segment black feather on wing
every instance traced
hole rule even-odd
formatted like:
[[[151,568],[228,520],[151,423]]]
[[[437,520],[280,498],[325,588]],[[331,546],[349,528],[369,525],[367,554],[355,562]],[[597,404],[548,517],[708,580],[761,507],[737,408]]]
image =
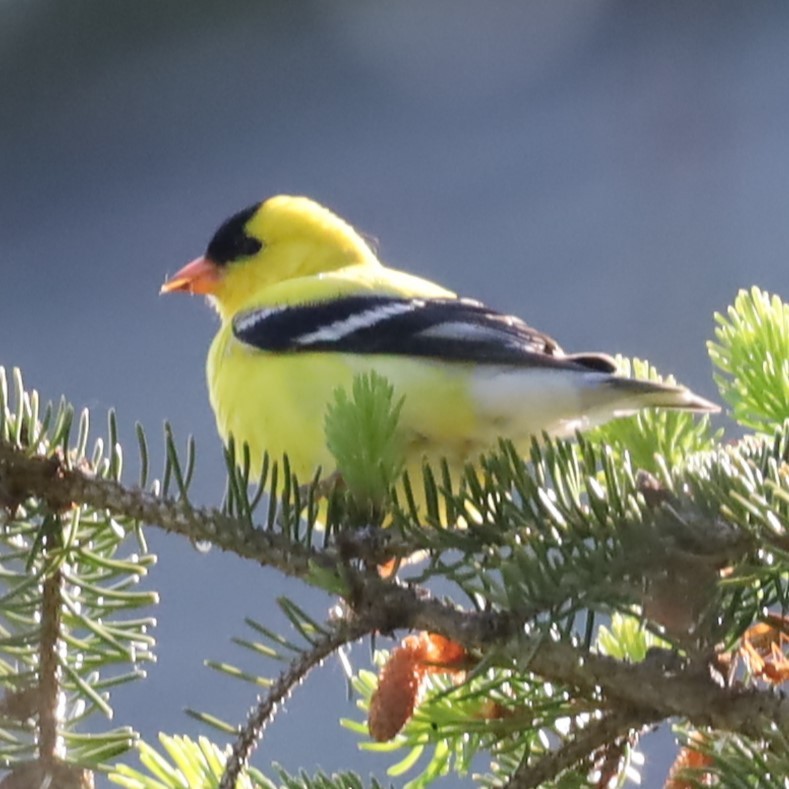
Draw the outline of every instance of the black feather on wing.
[[[464,299],[409,299],[378,295],[354,295],[321,302],[255,309],[234,318],[233,331],[237,339],[260,350],[279,353],[322,352],[399,355],[434,358],[449,362],[571,368],[611,373],[616,369],[613,360],[602,354],[565,355],[554,340],[515,317],[493,311],[478,302]]]

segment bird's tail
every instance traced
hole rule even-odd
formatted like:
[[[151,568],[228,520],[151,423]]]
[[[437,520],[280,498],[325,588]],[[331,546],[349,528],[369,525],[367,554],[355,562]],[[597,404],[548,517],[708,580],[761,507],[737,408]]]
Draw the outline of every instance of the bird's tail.
[[[585,393],[588,408],[592,411],[601,409],[615,416],[627,416],[645,408],[653,407],[677,410],[684,410],[702,413],[714,413],[720,411],[719,406],[697,395],[688,389],[678,385],[609,375],[605,380],[601,381]]]

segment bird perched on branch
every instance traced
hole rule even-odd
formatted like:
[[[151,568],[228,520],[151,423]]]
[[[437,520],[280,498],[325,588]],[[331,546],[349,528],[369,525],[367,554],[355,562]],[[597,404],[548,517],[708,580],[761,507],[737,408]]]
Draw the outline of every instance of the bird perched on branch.
[[[286,453],[299,480],[309,480],[320,465],[326,475],[334,471],[334,462],[326,444],[323,419],[338,386],[350,389],[355,375],[374,370],[387,379],[403,402],[399,423],[407,470],[416,471],[423,462],[445,457],[454,469],[492,447],[503,436],[525,451],[534,435],[563,435],[650,407],[712,412],[718,407],[682,387],[621,377],[611,357],[595,353],[565,354],[554,340],[515,317],[458,296],[438,284],[383,265],[359,233],[336,214],[306,197],[276,196],[236,213],[219,227],[204,252],[163,284],[161,293],[182,292],[207,295],[222,322],[206,361],[208,386],[220,436],[249,446],[254,475],[265,450],[275,459]]]

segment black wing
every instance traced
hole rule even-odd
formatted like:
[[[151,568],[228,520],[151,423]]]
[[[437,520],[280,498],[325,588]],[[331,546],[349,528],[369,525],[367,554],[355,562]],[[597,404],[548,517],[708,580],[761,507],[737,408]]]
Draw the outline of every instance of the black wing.
[[[466,362],[520,366],[571,367],[614,373],[616,365],[609,357],[597,354],[565,355],[554,340],[515,317],[493,311],[478,302],[464,299],[408,299],[377,295],[356,295],[308,304],[255,309],[234,318],[233,331],[239,340],[260,350],[279,353],[320,352],[401,355],[433,358],[451,362]]]

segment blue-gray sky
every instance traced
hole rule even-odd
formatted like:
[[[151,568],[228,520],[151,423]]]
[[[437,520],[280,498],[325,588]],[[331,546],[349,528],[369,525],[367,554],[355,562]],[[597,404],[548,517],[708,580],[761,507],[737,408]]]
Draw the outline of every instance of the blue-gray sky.
[[[789,174],[789,6],[781,3],[632,2],[611,0],[476,3],[465,0],[397,3],[156,2],[7,0],[0,4],[0,267],[0,365],[20,365],[30,386],[91,408],[99,426],[108,407],[117,407],[127,441],[137,419],[155,436],[164,418],[199,442],[198,501],[217,504],[224,488],[221,454],[205,392],[203,358],[217,322],[198,300],[157,297],[163,277],[200,252],[220,221],[239,208],[276,192],[304,193],[320,199],[378,240],[382,258],[516,314],[556,337],[568,351],[601,350],[645,357],[706,396],[716,396],[704,342],[713,335],[712,313],[729,305],[738,288],[756,284],[787,297]],[[197,705],[231,720],[243,719],[250,692],[203,669],[200,658],[247,660],[228,640],[243,633],[243,616],[282,626],[271,605],[277,594],[295,594],[319,618],[328,606],[325,598],[218,552],[200,555],[183,541],[150,533],[160,559],[151,583],[161,590],[159,662],[146,685],[118,693],[116,720],[144,731],[199,731],[180,709]],[[338,715],[355,715],[337,665],[331,663],[301,688],[266,735],[257,762],[383,772],[385,760],[357,754],[355,739],[336,725]],[[664,775],[668,738],[648,752],[646,786],[659,786]]]

